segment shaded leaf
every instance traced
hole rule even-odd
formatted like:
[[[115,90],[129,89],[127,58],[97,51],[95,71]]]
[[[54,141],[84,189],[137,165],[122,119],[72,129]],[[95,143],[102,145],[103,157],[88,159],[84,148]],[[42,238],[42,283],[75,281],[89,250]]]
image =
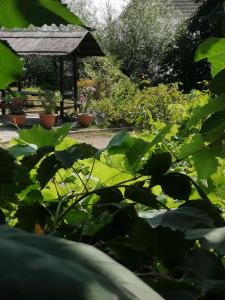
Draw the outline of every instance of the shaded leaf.
[[[186,237],[189,239],[200,239],[203,244],[204,245],[209,249],[215,249],[219,254],[224,255],[225,255],[225,227],[221,227],[219,228],[205,228],[189,230],[186,233]]]
[[[29,171],[37,165],[44,156],[54,151],[54,147],[52,146],[46,146],[38,149],[35,154],[27,157],[24,157],[21,162]]]
[[[37,171],[37,178],[40,183],[41,188],[44,188],[47,183],[52,179],[58,170],[62,167],[60,163],[56,160],[56,158],[54,154],[52,154],[44,159],[41,163]]]
[[[203,211],[200,210],[200,209],[188,207],[178,207],[180,208],[169,210],[162,210],[146,212],[139,212],[139,216],[145,219],[150,225],[153,229],[159,226],[165,227],[169,227],[172,231],[173,230],[185,231],[189,229],[194,228],[198,225],[204,225],[208,226],[213,224],[213,220]]]
[[[216,75],[210,83],[209,88],[212,93],[216,95],[225,94],[225,70],[223,70],[216,74]]]
[[[97,195],[100,196],[101,200],[100,199],[101,203],[119,203],[124,200],[123,196],[121,192],[118,188],[113,187],[109,189],[105,189],[97,191],[96,192]]]
[[[157,176],[158,175],[162,175],[166,173],[169,169],[172,163],[172,157],[170,153],[166,152],[162,153],[158,153],[158,154],[153,153],[146,163],[141,171],[142,174],[147,175],[153,175]]]
[[[213,142],[220,138],[224,135],[225,131],[225,110],[224,110],[217,112],[210,116],[203,124],[200,132],[204,138],[207,142]]]
[[[5,41],[0,41],[0,89],[5,89],[10,83],[14,82],[23,78],[24,74],[23,66],[23,62],[22,59],[17,56],[17,55],[9,46]],[[2,7],[1,5],[0,15],[1,15]],[[1,4],[2,6],[2,1]],[[0,19],[1,21],[1,16]]]
[[[100,298],[109,300],[118,299],[131,300],[135,299],[140,300],[158,300],[162,298],[132,273],[92,246],[68,241],[61,239],[47,237],[37,236],[14,229],[10,229],[5,226],[0,226],[1,254],[1,263],[0,276],[5,279],[0,281],[0,294],[3,298],[12,299],[22,299],[26,300],[31,299],[35,300],[44,298],[60,300],[65,299],[98,300]],[[42,282],[38,287],[36,282]],[[23,280],[20,280],[22,275]]]
[[[174,173],[169,173],[161,177],[160,184],[162,188],[164,193],[171,197],[175,199],[182,200],[188,200],[192,191],[190,178],[184,174],[173,172]]]
[[[192,251],[192,253],[186,257],[186,269],[189,274],[190,279],[194,282],[193,286],[197,288],[199,292],[203,299],[221,299],[221,295],[225,294],[225,271],[220,258],[215,255],[211,252],[200,249]]]
[[[125,188],[125,198],[129,199],[139,204],[140,204],[144,205],[148,207],[157,208],[161,207],[160,203],[157,199],[157,197],[153,194],[146,188],[141,188],[135,185],[131,185],[131,186]]]
[[[5,0],[1,0],[0,23],[0,27],[11,28],[22,28],[27,27],[31,24],[35,26],[40,27],[46,24],[49,25],[55,24],[56,25],[65,24],[63,25],[72,24],[80,26],[85,27],[78,17],[71,12],[69,10],[66,5],[61,4],[59,0]],[[34,11],[36,13],[30,13]]]
[[[97,153],[97,149],[94,147],[90,145],[84,143],[82,144],[76,144],[69,148],[69,149],[61,151],[56,151],[55,154],[56,159],[58,160],[65,169],[67,169],[73,166],[74,162],[75,162],[78,160],[84,159],[92,157]]]

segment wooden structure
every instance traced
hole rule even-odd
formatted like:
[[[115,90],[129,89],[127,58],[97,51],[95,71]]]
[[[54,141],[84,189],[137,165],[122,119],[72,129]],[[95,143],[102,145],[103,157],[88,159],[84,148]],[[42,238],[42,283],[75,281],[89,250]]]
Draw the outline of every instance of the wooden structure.
[[[77,60],[79,57],[96,56],[105,56],[97,42],[91,33],[87,31],[11,31],[0,30],[0,40],[4,40],[8,42],[11,47],[16,51],[18,55],[23,56],[35,55],[42,56],[54,56],[59,62],[59,68],[60,84],[59,88],[62,95],[62,99],[60,105],[60,116],[63,117],[64,113],[64,99],[69,96],[73,101],[74,107],[76,108],[78,94],[77,85],[77,76],[78,72],[77,67]],[[66,60],[72,62],[73,74],[73,91],[69,93],[65,91],[64,82],[64,64]],[[18,90],[21,90],[20,85]],[[4,90],[3,95],[4,97]]]
[[[171,2],[174,6],[177,9],[181,11],[184,16],[184,17],[188,18],[192,17],[197,10],[199,6],[199,1],[198,3],[193,0],[172,0]]]

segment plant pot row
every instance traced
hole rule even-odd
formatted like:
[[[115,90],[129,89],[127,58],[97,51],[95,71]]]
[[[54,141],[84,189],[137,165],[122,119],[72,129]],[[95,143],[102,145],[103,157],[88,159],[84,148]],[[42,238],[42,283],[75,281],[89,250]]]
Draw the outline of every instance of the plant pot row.
[[[40,123],[43,127],[47,129],[51,129],[54,125],[55,124],[56,116],[55,114],[48,114],[42,113],[44,114],[39,114],[40,122]],[[23,127],[26,123],[26,114],[16,115],[9,114],[8,116],[8,120],[10,124],[20,127]]]
[[[47,129],[51,129],[54,125],[56,120],[56,116],[55,114],[51,114],[41,113],[43,114],[39,114],[40,122],[40,123],[43,127]],[[10,114],[8,117],[9,123],[14,125],[20,127],[24,126],[26,122],[26,116],[25,114],[19,115],[15,115]],[[78,114],[78,122],[80,126],[87,127],[91,124],[93,120],[93,115],[91,114],[85,113],[82,113]]]

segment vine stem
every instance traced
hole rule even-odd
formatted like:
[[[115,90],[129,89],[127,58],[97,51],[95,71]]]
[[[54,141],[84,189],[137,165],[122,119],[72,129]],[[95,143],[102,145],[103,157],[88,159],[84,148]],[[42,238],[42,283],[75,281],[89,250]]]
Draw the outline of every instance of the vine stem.
[[[108,190],[114,188],[126,187],[130,187],[130,185],[126,185],[126,183],[137,180],[138,179],[144,176],[142,175],[141,175],[134,178],[130,179],[113,186],[104,187],[92,190],[93,191],[89,191],[82,195],[81,193],[81,197],[80,197],[66,209],[65,210],[58,218],[58,221],[62,219],[65,215],[79,203],[85,199],[87,197],[96,193],[100,191],[103,191]]]

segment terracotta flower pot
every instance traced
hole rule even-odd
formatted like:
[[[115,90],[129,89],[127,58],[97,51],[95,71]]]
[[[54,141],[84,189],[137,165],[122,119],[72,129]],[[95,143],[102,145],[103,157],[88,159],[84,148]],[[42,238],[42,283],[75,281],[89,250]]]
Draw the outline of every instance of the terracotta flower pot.
[[[19,127],[22,126],[24,126],[26,122],[26,115],[24,114],[22,115],[8,115],[8,119],[9,123]]]
[[[39,114],[40,119],[40,123],[43,127],[47,129],[51,129],[54,126],[56,118],[56,115],[52,114],[48,114],[42,113],[44,114]]]
[[[93,119],[93,115],[88,113],[79,113],[78,116],[78,122],[80,126],[87,127],[92,123]]]

